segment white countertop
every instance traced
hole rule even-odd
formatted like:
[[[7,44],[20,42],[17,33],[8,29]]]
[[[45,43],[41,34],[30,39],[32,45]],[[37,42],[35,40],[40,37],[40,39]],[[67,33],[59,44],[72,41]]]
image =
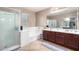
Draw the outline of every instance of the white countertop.
[[[75,34],[79,35],[79,30],[71,29],[67,29],[55,28],[46,28],[48,29],[43,29],[49,31],[61,32],[66,33]]]
[[[30,28],[26,28],[18,32],[25,32],[25,31],[29,32],[30,36],[33,36],[35,34],[36,35],[42,33],[42,30],[52,31],[65,33],[75,34],[79,35],[79,30],[73,29],[68,29],[56,28],[46,28],[46,29],[38,27],[28,27]]]

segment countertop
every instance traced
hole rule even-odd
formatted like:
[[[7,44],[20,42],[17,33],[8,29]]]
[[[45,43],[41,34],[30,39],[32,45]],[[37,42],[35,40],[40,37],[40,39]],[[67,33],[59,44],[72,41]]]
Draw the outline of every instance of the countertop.
[[[44,30],[57,32],[61,32],[66,33],[75,34],[79,35],[79,30],[73,29],[67,29],[55,28],[48,28],[44,29]]]

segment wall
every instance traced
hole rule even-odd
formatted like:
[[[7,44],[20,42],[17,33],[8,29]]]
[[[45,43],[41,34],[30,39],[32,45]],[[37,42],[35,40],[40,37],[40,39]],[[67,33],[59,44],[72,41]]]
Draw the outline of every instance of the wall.
[[[21,7],[14,7],[12,8],[11,6],[11,9],[14,9],[20,12],[21,13],[25,13],[29,15],[29,27],[33,27],[36,26],[36,13],[32,11],[30,11]],[[21,25],[21,21],[20,20],[20,25]],[[21,18],[21,16],[19,17]],[[21,20],[23,19],[19,19]]]
[[[78,31],[79,29],[79,17],[78,15],[77,26]]]
[[[78,7],[78,11],[77,16],[78,14],[77,19],[77,28],[79,31],[79,9]]]
[[[29,17],[29,27],[35,27],[36,25],[36,13],[31,13]]]
[[[46,27],[44,26],[46,26],[47,16],[50,12],[50,8],[45,10],[44,10],[37,13],[36,14],[36,26]]]
[[[33,27],[36,26],[36,13],[28,10],[26,9],[22,9],[22,13],[30,14],[29,15],[29,27]]]

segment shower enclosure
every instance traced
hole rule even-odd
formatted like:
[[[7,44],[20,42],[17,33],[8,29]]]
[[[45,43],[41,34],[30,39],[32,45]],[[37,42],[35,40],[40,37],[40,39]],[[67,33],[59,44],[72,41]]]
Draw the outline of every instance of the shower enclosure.
[[[19,27],[19,23],[18,25],[19,19],[19,13],[13,11],[9,9],[4,8],[0,8],[0,50],[10,50],[20,47],[20,43],[19,30],[18,31]],[[6,9],[6,10],[5,11],[5,9]]]

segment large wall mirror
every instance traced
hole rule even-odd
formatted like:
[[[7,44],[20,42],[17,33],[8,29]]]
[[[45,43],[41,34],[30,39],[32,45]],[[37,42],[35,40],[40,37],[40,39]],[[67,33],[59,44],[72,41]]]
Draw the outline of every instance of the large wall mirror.
[[[51,11],[51,12],[47,17],[47,25],[51,28],[57,28],[70,29],[79,29],[78,26],[78,24],[79,20],[78,22],[79,14],[78,16],[79,12],[79,9],[76,7],[65,7],[61,8],[53,8],[56,9]]]

